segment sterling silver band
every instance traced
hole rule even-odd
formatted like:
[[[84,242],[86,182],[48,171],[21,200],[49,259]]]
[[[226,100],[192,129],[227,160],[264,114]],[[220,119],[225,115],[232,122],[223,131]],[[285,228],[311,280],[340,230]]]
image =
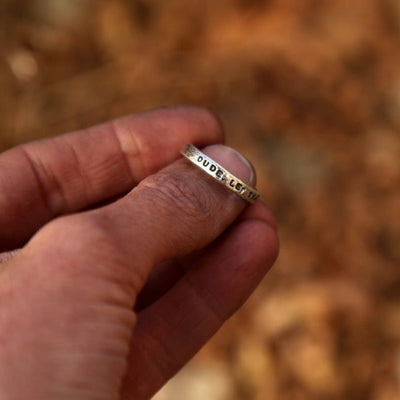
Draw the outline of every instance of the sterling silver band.
[[[209,175],[228,188],[245,200],[249,202],[255,202],[260,197],[259,193],[255,189],[248,185],[238,178],[236,177],[220,165],[191,144],[186,144],[183,148],[181,152],[186,158]]]

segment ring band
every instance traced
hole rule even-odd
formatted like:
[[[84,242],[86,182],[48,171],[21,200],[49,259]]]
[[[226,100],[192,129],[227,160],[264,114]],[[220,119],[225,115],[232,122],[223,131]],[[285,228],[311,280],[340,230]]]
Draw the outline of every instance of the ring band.
[[[194,164],[216,180],[248,202],[255,202],[260,196],[257,190],[248,185],[238,178],[236,177],[216,162],[202,152],[193,145],[189,143],[184,146],[181,153],[184,156]]]

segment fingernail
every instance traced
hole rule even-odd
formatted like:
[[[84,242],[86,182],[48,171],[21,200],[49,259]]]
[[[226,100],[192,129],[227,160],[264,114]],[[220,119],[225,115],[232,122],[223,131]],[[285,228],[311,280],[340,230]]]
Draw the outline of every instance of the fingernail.
[[[256,181],[256,176],[255,171],[252,165],[242,154],[231,148],[227,146],[221,145],[212,145],[204,148],[202,150],[205,154],[214,160],[235,176],[239,178],[246,183],[250,185],[255,185]]]

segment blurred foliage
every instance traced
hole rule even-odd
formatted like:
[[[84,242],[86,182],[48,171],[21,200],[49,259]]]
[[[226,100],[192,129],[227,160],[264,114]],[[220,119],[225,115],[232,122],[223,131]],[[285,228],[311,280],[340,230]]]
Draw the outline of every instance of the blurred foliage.
[[[242,151],[255,163],[259,177],[258,187],[277,216],[283,250],[277,264],[245,306],[156,398],[160,400],[263,400],[310,399],[399,400],[400,376],[400,224],[399,212],[400,176],[400,2],[396,0],[217,0],[167,0],[0,0],[0,91],[0,146],[2,150],[22,142],[84,127],[124,114],[176,103],[194,103],[212,108],[226,125],[228,143]]]

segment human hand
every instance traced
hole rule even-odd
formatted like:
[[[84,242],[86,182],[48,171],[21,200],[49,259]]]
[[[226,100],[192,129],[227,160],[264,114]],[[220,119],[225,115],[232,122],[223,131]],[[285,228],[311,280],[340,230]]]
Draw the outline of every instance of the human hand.
[[[243,200],[214,181],[179,155],[180,148],[189,141],[200,147],[220,143],[223,135],[219,124],[208,111],[192,107],[179,107],[150,112],[125,118],[86,130],[16,147],[0,155],[0,252],[22,247],[14,256],[0,256],[7,260],[0,267],[0,398],[7,400],[72,400],[148,399],[178,370],[182,367],[248,297],[276,258],[278,245],[273,218],[265,205],[260,201],[246,208]],[[230,171],[250,183],[252,173],[236,154],[218,144],[203,150]]]

